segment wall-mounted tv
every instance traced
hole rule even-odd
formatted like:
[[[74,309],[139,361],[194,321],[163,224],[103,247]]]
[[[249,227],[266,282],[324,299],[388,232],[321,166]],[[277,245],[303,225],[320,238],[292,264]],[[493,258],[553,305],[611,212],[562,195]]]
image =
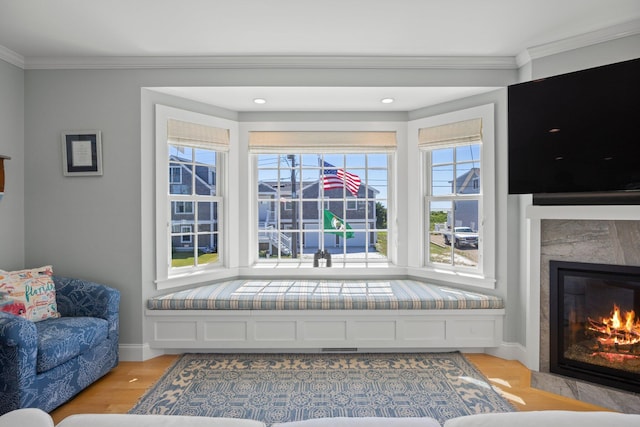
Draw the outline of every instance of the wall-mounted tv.
[[[508,86],[508,104],[509,194],[534,194],[534,204],[640,204],[640,58],[632,60]]]

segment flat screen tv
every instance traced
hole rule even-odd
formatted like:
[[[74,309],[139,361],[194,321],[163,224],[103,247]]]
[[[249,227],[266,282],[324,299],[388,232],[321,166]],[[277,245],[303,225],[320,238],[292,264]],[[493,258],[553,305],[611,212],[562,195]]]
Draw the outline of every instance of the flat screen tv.
[[[632,60],[508,86],[508,144],[509,194],[534,194],[534,204],[640,204],[640,58]]]

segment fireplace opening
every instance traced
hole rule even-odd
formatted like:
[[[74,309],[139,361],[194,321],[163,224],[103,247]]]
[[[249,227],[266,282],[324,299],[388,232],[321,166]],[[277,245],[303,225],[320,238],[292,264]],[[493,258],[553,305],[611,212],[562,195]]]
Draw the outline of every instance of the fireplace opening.
[[[555,261],[550,262],[550,372],[634,392],[640,392],[640,267]]]

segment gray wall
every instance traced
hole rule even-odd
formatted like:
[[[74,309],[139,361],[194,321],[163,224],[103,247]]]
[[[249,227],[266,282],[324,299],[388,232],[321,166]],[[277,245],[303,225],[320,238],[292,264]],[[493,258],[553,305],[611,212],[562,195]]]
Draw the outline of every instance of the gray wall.
[[[155,101],[238,119],[238,115],[188,101],[171,99],[143,88],[167,86],[240,86],[244,85],[305,86],[481,86],[503,87],[518,80],[517,70],[223,70],[32,70],[22,71],[0,62],[0,88],[10,87],[10,100],[5,102],[4,91],[0,103],[2,136],[9,132],[9,140],[0,139],[0,148],[17,158],[9,163],[10,168],[22,168],[22,142],[24,138],[24,208],[8,203],[8,195],[0,204],[0,218],[10,208],[8,225],[0,221],[0,268],[53,264],[56,274],[71,275],[110,284],[122,291],[122,344],[136,346],[144,343],[143,319],[145,298],[158,293],[153,282],[155,274],[154,240],[153,149],[153,131],[147,126]],[[411,113],[410,119],[489,102],[496,103],[497,222],[498,226],[497,264],[498,293],[508,299],[505,341],[524,344],[524,313],[518,254],[518,238],[520,202],[506,195],[506,90],[499,90],[487,94]],[[103,141],[104,177],[63,177],[61,167],[61,131],[101,129]],[[573,65],[578,66],[640,56],[638,38],[633,36],[631,41],[622,40],[536,60],[531,66],[532,76],[564,72]],[[9,176],[8,188],[22,198],[22,191],[12,187],[23,183],[19,177]],[[5,232],[18,242],[8,248],[4,238]],[[24,86],[24,126],[22,119],[22,90]],[[253,113],[247,120],[261,120]],[[24,236],[24,249],[20,246],[22,232]],[[277,116],[286,121],[286,114]],[[397,121],[397,114],[388,119]],[[291,120],[300,117],[292,113]]]
[[[139,345],[143,343],[143,314],[144,300],[157,292],[154,285],[153,196],[149,191],[153,186],[153,141],[149,129],[142,130],[141,116],[152,115],[151,104],[164,98],[158,94],[151,94],[141,103],[141,91],[147,87],[175,86],[262,85],[339,86],[343,85],[402,86],[442,85],[453,86],[479,85],[502,86],[515,80],[516,71],[403,70],[26,70],[25,75],[25,195],[25,225],[26,266],[52,264],[56,274],[69,275],[111,284],[122,292],[122,325],[121,340],[123,344]],[[63,177],[61,167],[61,132],[68,130],[88,130],[102,130],[104,176],[100,177]],[[179,107],[181,102],[173,100],[172,104]],[[198,106],[198,111],[206,110],[206,106]]]
[[[559,54],[551,55],[538,59],[533,62],[532,73],[531,78],[536,79],[598,66],[622,61],[640,57],[640,35],[636,35],[628,37],[598,44],[583,48],[573,50]]]
[[[5,194],[0,203],[0,269],[10,270],[23,269],[25,261],[24,212],[24,71],[0,59],[0,155],[10,156],[11,160],[5,160]]]

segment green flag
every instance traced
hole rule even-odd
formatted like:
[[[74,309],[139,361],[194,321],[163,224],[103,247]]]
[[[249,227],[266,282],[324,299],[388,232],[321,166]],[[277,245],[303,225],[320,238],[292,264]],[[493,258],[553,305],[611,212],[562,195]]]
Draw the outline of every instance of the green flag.
[[[354,237],[354,233],[351,231],[347,231],[353,228],[343,220],[335,215],[331,211],[324,209],[324,231],[328,233],[340,235],[348,239]]]

